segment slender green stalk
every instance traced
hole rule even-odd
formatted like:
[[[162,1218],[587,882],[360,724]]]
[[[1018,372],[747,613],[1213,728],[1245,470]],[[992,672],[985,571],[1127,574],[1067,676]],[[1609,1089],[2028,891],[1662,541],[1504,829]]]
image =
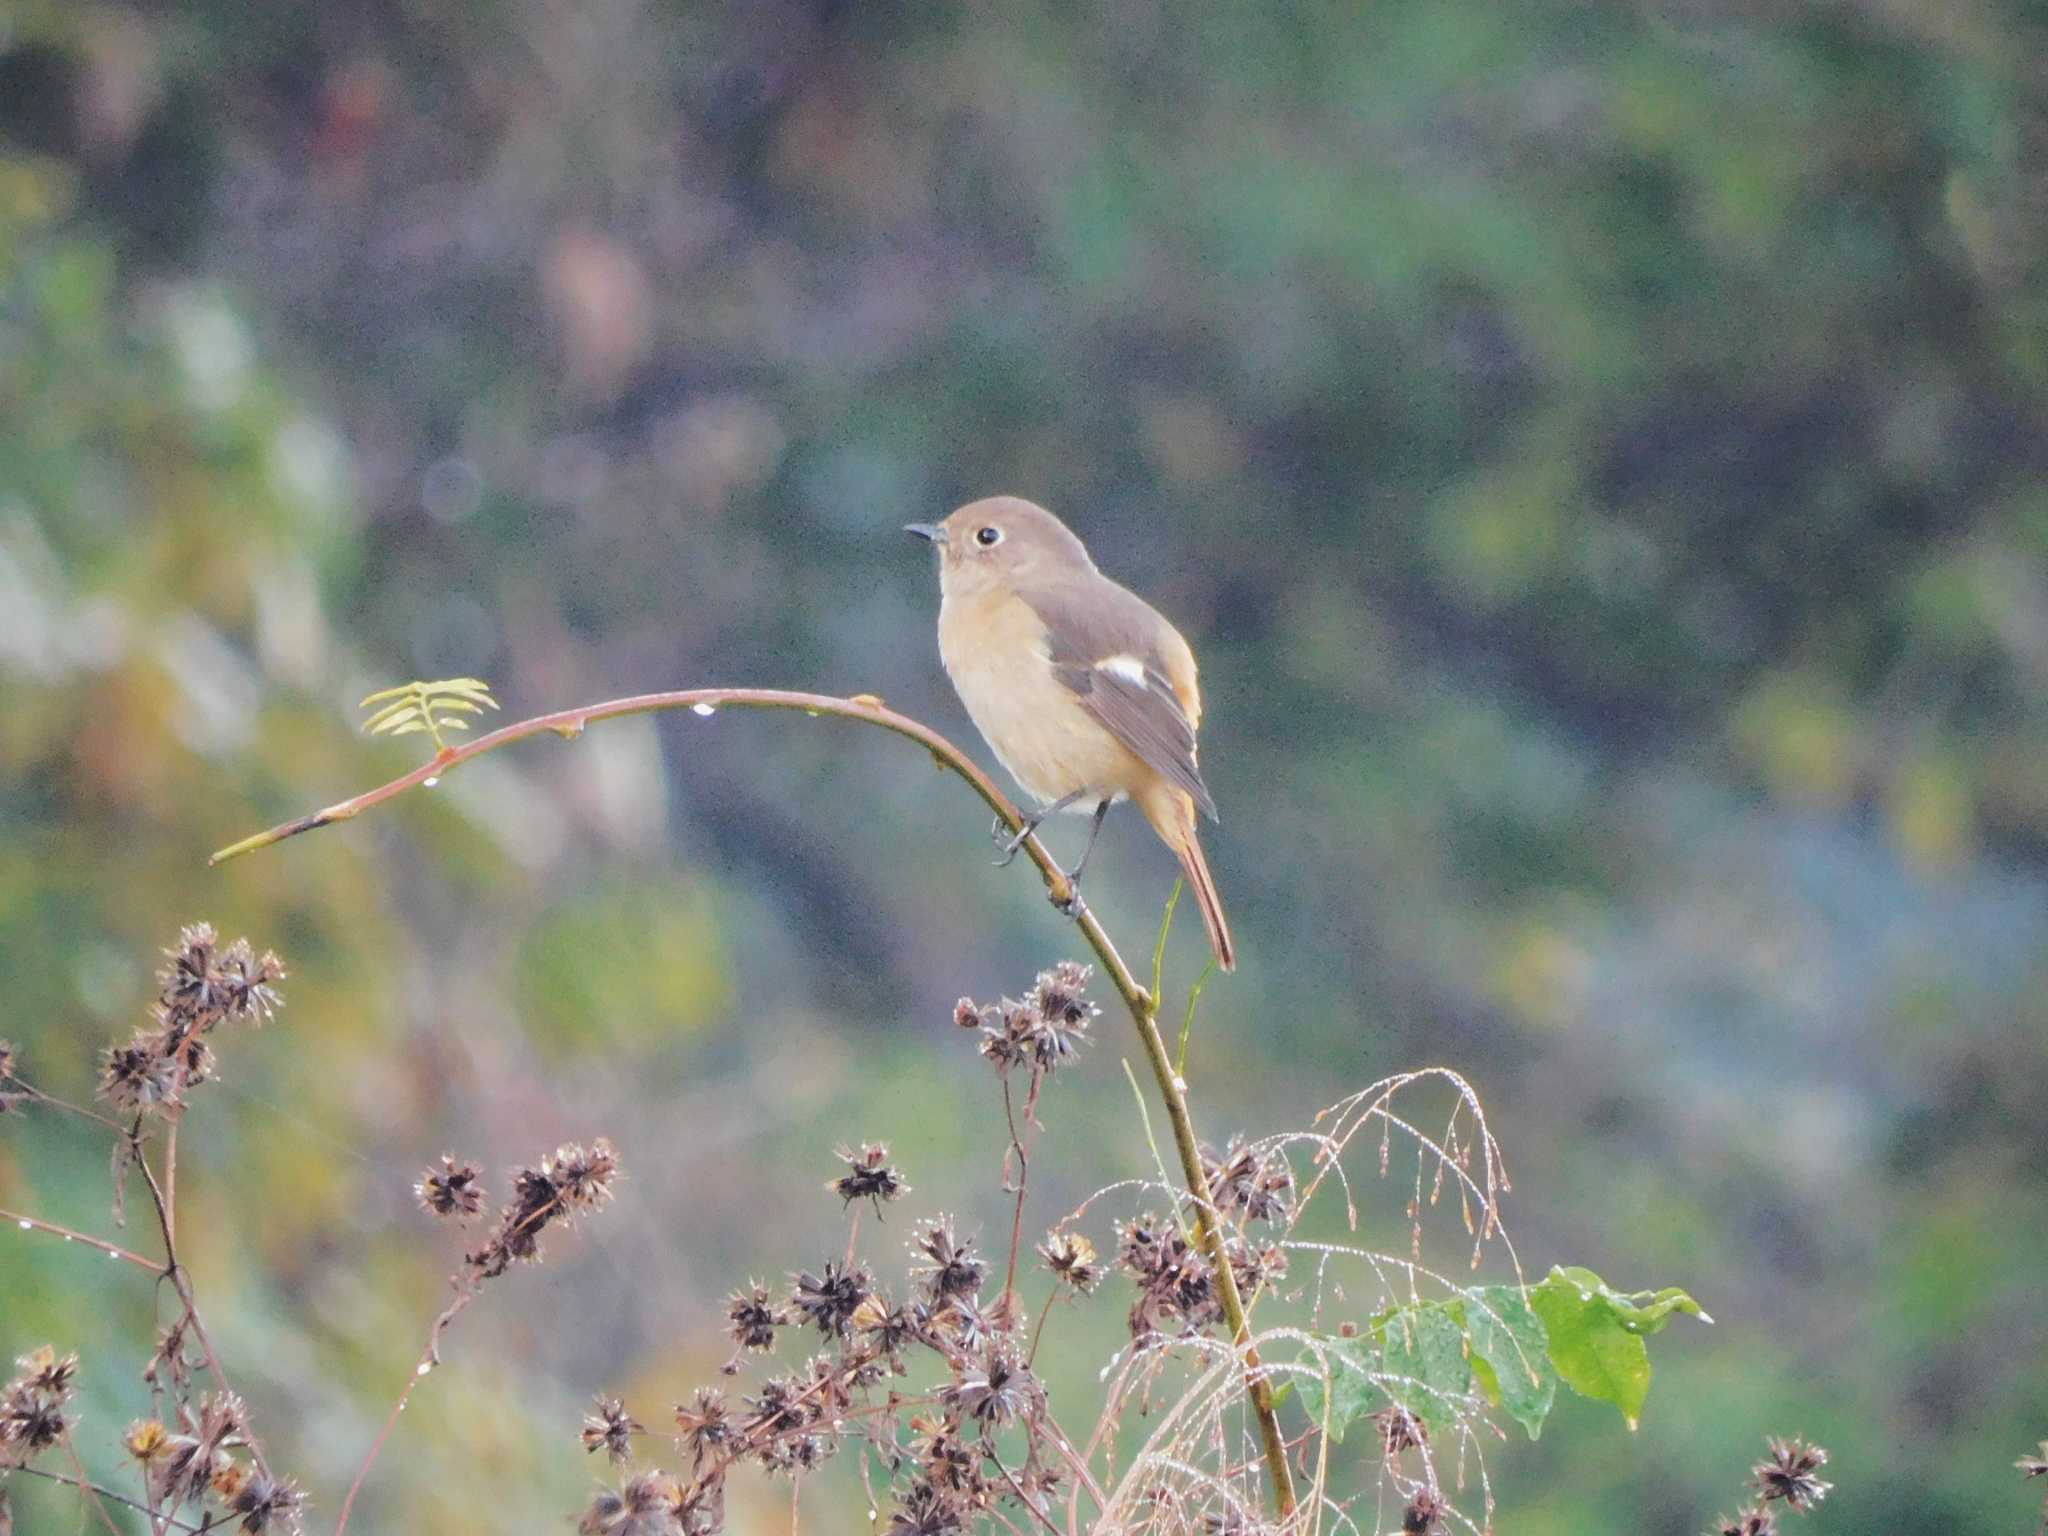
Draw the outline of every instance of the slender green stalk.
[[[1163,995],[1163,969],[1165,949],[1178,902],[1185,887],[1185,879],[1177,877],[1165,906],[1152,957],[1151,980],[1151,992],[1156,997]]]
[[[243,839],[215,853],[208,863],[218,864],[312,830],[345,821],[404,792],[440,778],[471,759],[523,739],[551,733],[573,741],[588,725],[607,719],[684,709],[706,716],[724,708],[782,710],[851,720],[885,729],[925,747],[939,767],[959,775],[1013,832],[1023,829],[1024,815],[960,749],[923,723],[890,709],[870,694],[846,698],[788,690],[707,688],[630,696],[516,721],[455,748],[445,748],[411,772],[349,799]],[[1167,1111],[1184,1183],[1192,1199],[1198,1240],[1213,1269],[1259,1428],[1276,1512],[1285,1520],[1295,1512],[1296,1498],[1271,1388],[1258,1355],[1218,1221],[1209,1200],[1184,1082],[1176,1071],[1157,1024],[1158,967],[1163,964],[1164,927],[1156,954],[1154,989],[1141,986],[1091,910],[1083,904],[1072,916],[1127,1009]],[[1037,867],[1054,905],[1064,910],[1073,904],[1074,888],[1035,834],[1021,845]]]
[[[1185,1079],[1188,1048],[1192,1024],[1200,997],[1216,970],[1213,956],[1190,988],[1182,1022],[1177,1051],[1176,1072]]]

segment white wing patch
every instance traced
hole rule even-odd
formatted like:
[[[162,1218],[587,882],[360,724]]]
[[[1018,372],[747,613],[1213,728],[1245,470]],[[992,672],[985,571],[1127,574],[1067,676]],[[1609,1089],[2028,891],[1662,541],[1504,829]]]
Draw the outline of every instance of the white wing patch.
[[[1136,686],[1149,687],[1146,666],[1142,660],[1130,654],[1116,654],[1094,663],[1097,669],[1115,675]]]

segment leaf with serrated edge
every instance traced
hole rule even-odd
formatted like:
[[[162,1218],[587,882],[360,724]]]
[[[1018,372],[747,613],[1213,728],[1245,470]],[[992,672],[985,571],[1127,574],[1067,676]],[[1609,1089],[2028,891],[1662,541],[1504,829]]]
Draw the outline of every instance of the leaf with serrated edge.
[[[1367,1340],[1323,1337],[1320,1341],[1326,1366],[1314,1354],[1304,1355],[1302,1363],[1308,1370],[1299,1379],[1304,1409],[1315,1423],[1322,1427],[1325,1413],[1323,1369],[1328,1368],[1330,1383],[1327,1431],[1332,1442],[1341,1442],[1349,1425],[1372,1407],[1378,1392],[1372,1374],[1376,1364]]]
[[[1465,1293],[1463,1308],[1472,1349],[1472,1370],[1490,1401],[1502,1407],[1535,1441],[1554,1402],[1558,1377],[1551,1361],[1543,1322],[1531,1307],[1522,1286],[1493,1285],[1472,1288]]]
[[[1444,1302],[1426,1302],[1393,1310],[1375,1321],[1375,1331],[1382,1344],[1382,1391],[1438,1432],[1454,1428],[1459,1401],[1470,1396],[1473,1381],[1462,1322]]]

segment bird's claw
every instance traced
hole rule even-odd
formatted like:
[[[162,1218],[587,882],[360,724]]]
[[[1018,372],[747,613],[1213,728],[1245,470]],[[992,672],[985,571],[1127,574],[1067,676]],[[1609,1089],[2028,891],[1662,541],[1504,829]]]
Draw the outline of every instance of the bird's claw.
[[[1077,882],[1069,878],[1068,896],[1064,899],[1052,897],[1052,905],[1064,916],[1074,919],[1081,917],[1088,909]]]
[[[999,818],[994,823],[991,830],[991,839],[1003,853],[1003,857],[993,862],[995,868],[1004,868],[1012,864],[1024,843],[1036,829],[1037,823],[1029,820],[1012,835],[1006,823]]]

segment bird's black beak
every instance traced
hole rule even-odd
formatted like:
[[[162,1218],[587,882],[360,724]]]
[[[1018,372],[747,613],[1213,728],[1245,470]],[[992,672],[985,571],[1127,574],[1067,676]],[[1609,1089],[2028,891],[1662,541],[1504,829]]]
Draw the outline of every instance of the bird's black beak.
[[[914,523],[905,526],[904,531],[936,544],[944,541],[944,531],[938,524]]]

